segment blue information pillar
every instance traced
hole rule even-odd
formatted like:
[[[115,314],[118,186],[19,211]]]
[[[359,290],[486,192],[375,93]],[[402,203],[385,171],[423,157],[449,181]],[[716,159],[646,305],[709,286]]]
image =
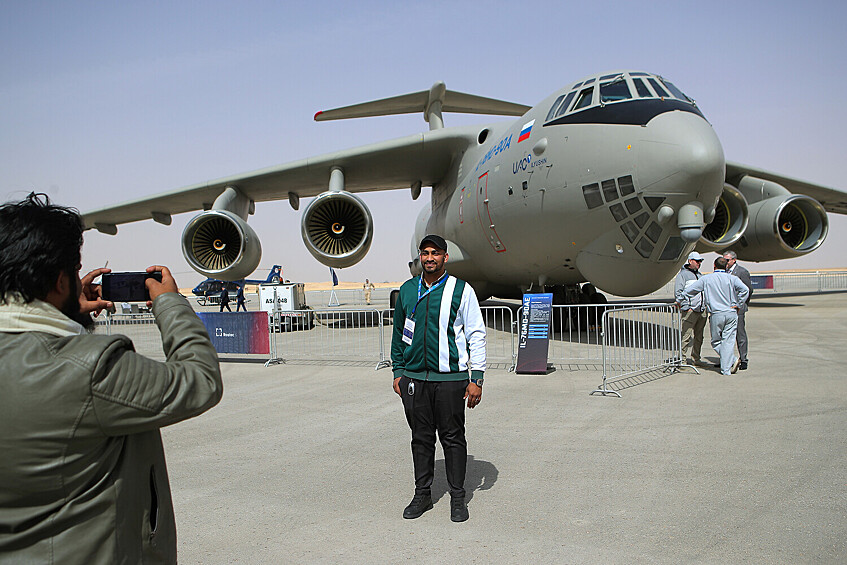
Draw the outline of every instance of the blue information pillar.
[[[541,293],[539,294],[524,294],[522,312],[520,322],[518,351],[516,373],[530,374],[547,373],[547,368],[549,335],[551,326],[552,310],[552,293]]]

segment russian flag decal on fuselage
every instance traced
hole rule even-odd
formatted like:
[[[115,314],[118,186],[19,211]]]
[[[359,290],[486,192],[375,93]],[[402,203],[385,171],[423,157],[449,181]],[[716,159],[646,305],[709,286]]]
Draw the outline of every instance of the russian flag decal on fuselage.
[[[519,136],[518,143],[519,143],[529,138],[532,128],[534,124],[535,120],[531,120],[531,121],[524,125],[521,131]]]

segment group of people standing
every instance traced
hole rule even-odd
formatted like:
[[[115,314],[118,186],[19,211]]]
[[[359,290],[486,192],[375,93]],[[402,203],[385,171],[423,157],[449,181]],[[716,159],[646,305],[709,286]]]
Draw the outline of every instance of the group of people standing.
[[[737,254],[729,249],[714,261],[714,272],[703,276],[699,271],[704,259],[696,250],[691,253],[675,279],[675,300],[682,313],[682,361],[699,366],[711,366],[700,357],[706,321],[710,318],[711,345],[720,356],[720,363],[715,365],[725,375],[733,374],[739,369],[746,370],[748,366],[748,342],[745,323],[745,316],[753,290],[749,271],[737,263]],[[738,356],[734,355],[737,344]]]

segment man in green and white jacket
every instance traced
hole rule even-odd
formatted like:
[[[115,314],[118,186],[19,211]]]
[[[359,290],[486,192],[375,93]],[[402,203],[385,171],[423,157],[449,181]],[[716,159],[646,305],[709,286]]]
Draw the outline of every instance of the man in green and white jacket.
[[[449,275],[444,268],[447,260],[447,243],[439,235],[426,235],[419,246],[423,274],[405,282],[401,287],[395,309],[391,355],[394,375],[393,388],[403,401],[405,414],[412,433],[411,445],[415,476],[415,496],[404,512],[404,518],[415,519],[432,508],[431,487],[434,471],[436,430],[443,447],[446,471],[451,497],[451,521],[460,522],[468,519],[464,487],[467,453],[464,407],[473,408],[481,401],[485,359],[485,327],[476,295],[469,284]]]

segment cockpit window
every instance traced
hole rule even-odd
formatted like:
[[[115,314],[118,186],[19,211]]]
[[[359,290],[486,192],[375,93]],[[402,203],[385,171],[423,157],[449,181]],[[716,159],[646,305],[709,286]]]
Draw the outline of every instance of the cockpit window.
[[[662,79],[662,82],[673,95],[673,96],[682,100],[692,102],[692,100],[688,97],[680,90],[673,84],[666,80]]]
[[[544,121],[549,121],[555,114],[556,111],[559,106],[565,95],[559,96],[551,107]]]
[[[572,91],[567,95],[556,113],[556,117],[563,115],[567,110],[577,91]]]
[[[652,94],[644,83],[642,79],[638,78],[632,80],[636,88],[637,92],[640,97],[652,97]]]
[[[664,98],[671,97],[658,83],[654,78],[649,78],[648,81],[652,86],[658,96]]]
[[[612,82],[606,83],[600,85],[600,99],[602,103],[612,102],[630,99],[632,96],[625,80],[621,77],[620,79]]]
[[[680,100],[689,104],[691,108],[679,108],[679,104],[672,104],[662,111],[669,111],[673,109],[681,109],[699,114],[695,102],[674,85],[660,76],[648,73],[624,71],[592,78],[576,84],[566,94],[558,95],[546,115],[545,124],[555,120],[557,124],[562,123],[596,123],[592,120],[619,120],[643,119],[634,116],[644,116],[656,110],[654,102],[638,108],[645,108],[626,118],[618,112],[599,118],[602,107],[611,103],[661,98],[671,101]],[[580,117],[569,115],[580,111]],[[581,112],[589,108],[593,110],[586,113]]]
[[[574,111],[581,109],[590,105],[592,101],[593,91],[593,86],[581,91],[574,106]]]

